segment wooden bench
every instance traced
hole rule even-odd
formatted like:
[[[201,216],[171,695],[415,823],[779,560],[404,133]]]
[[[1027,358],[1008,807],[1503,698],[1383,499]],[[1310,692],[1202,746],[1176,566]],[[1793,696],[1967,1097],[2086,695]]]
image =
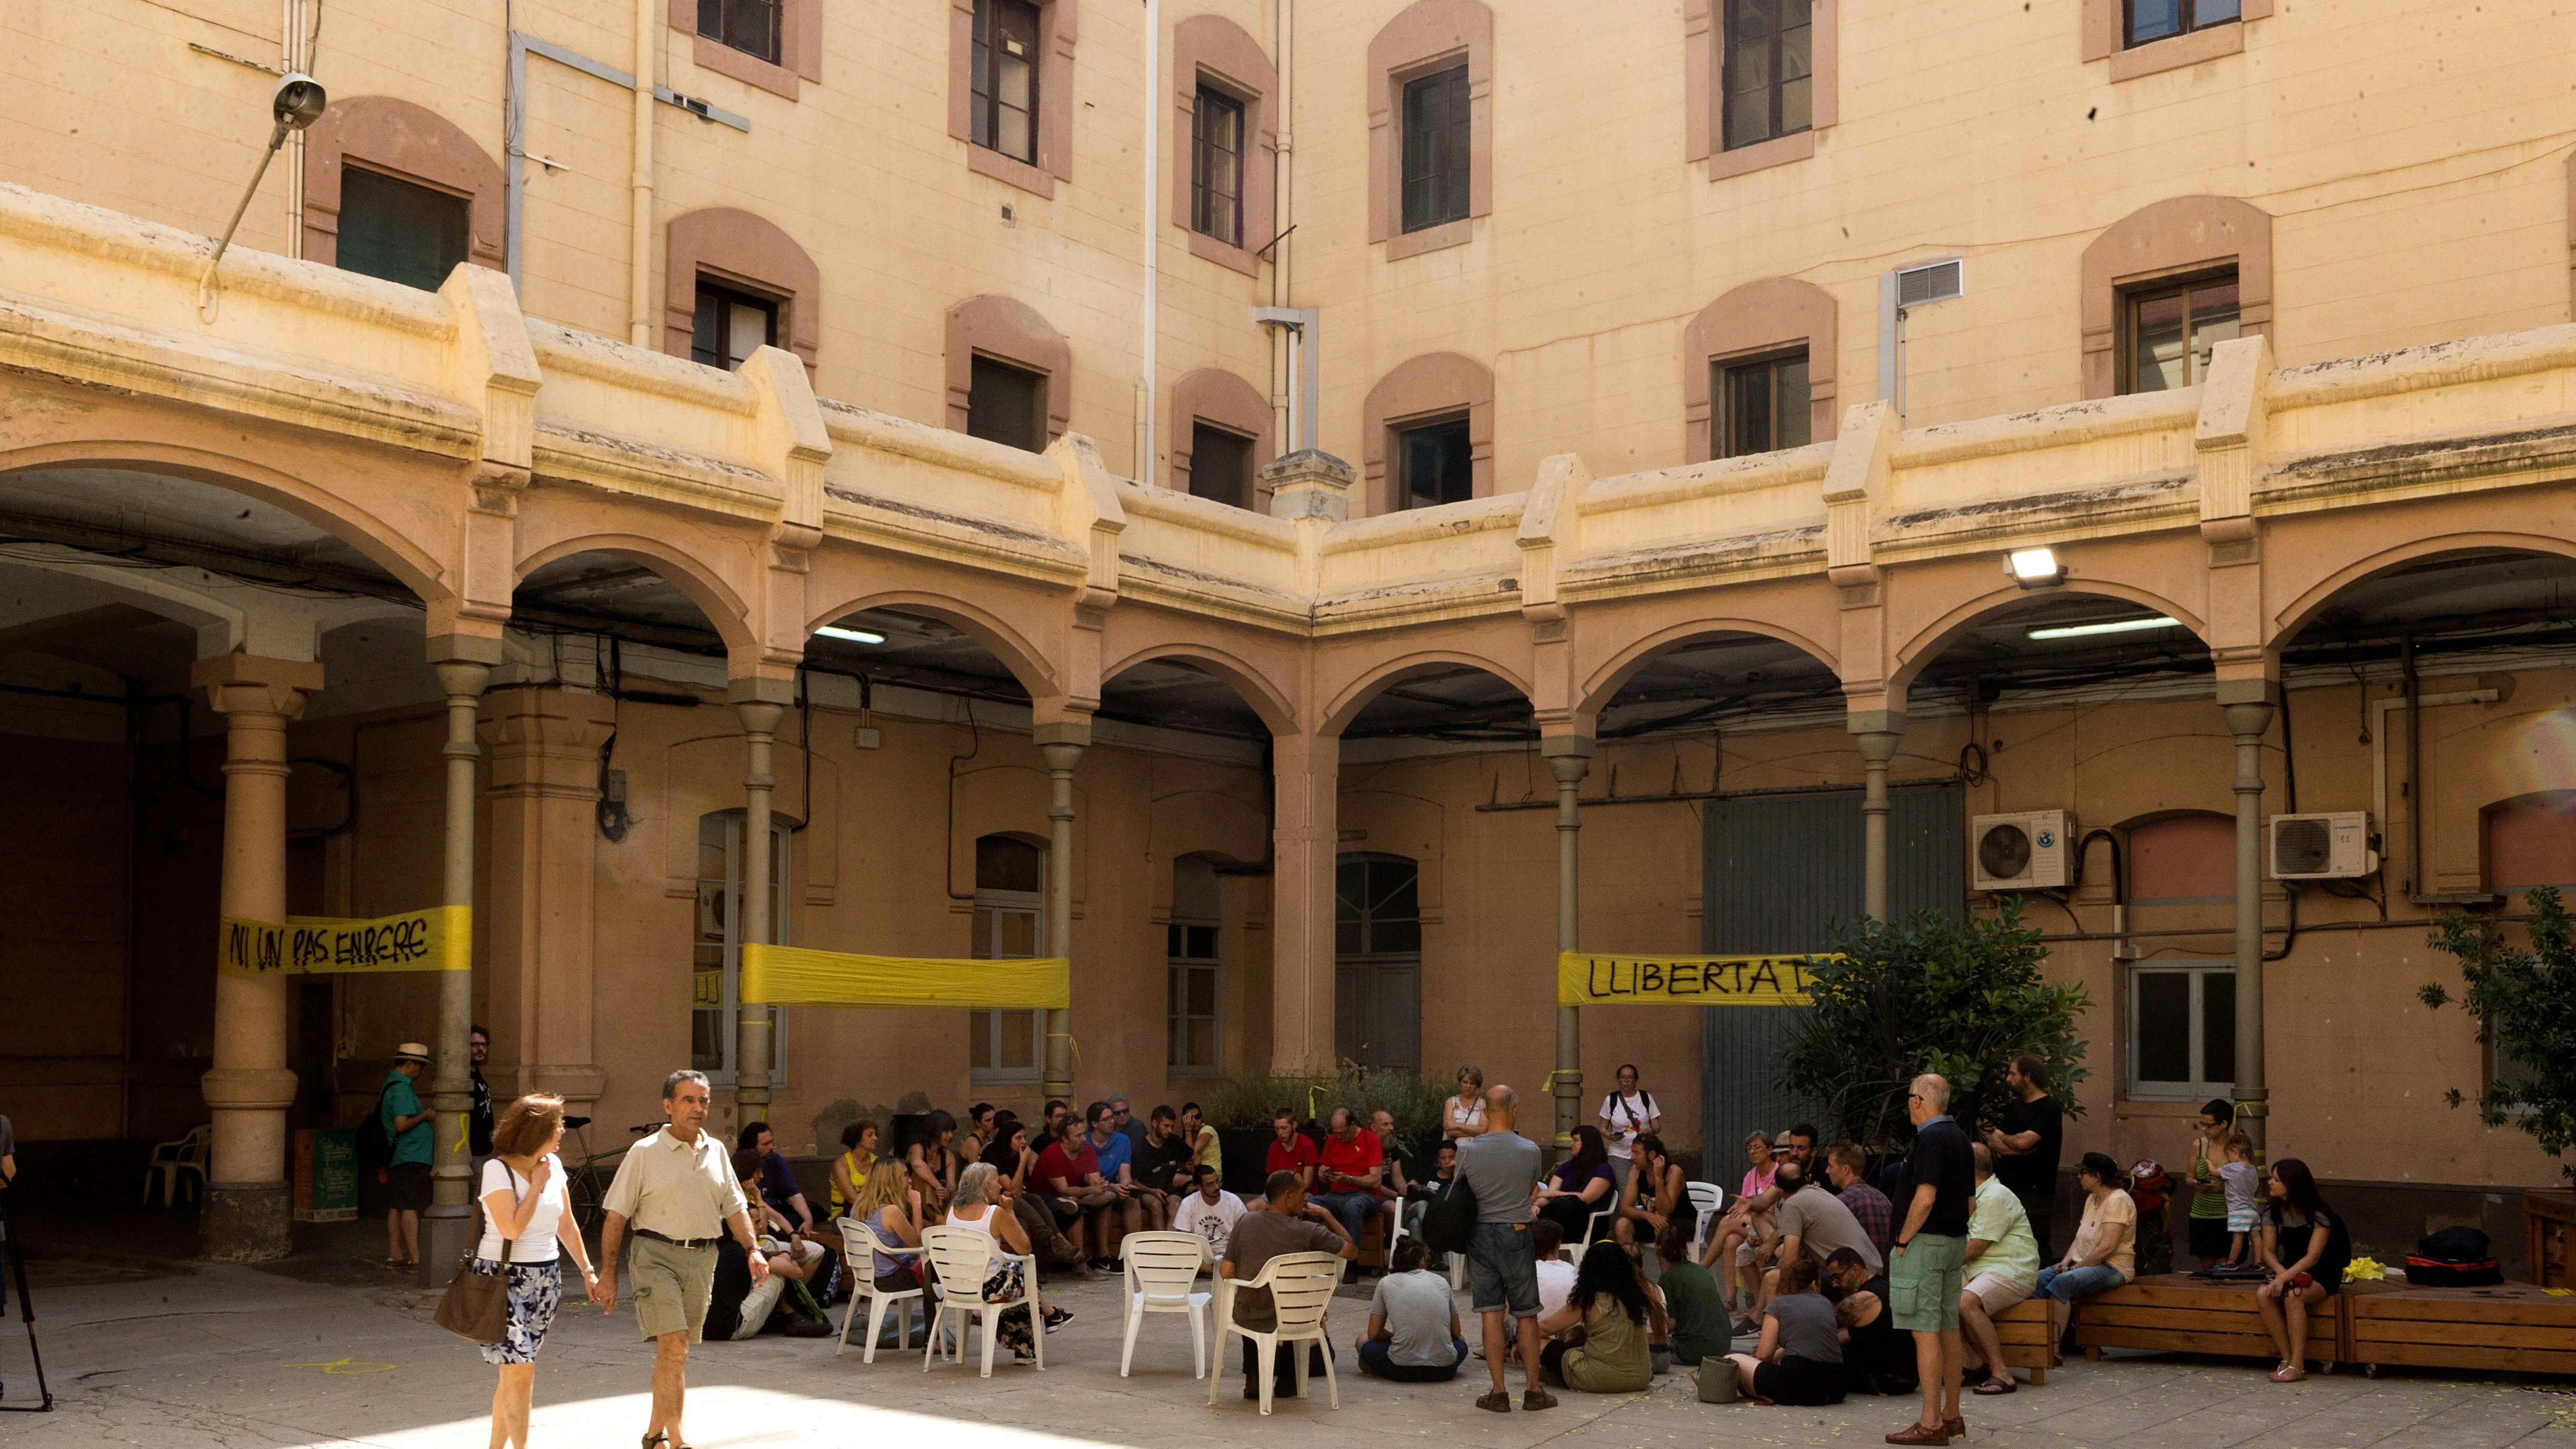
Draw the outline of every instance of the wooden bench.
[[[2275,1360],[2278,1354],[2256,1307],[2254,1283],[2216,1283],[2179,1274],[2146,1276],[2116,1289],[2081,1299],[2074,1304],[2074,1341],[2096,1360],[2102,1348],[2114,1347]],[[2311,1324],[2312,1357],[2345,1360],[2340,1312],[2328,1312]]]
[[[1992,1317],[2008,1368],[2028,1370],[2033,1386],[2043,1386],[2066,1322],[2066,1306],[2045,1295],[2032,1297]]]
[[[2350,1284],[2337,1297],[2345,1324],[2343,1359],[2375,1368],[2390,1365],[2576,1376],[2576,1296],[2555,1296],[2540,1287],[2515,1283],[2479,1288],[2433,1288],[2374,1282]]]

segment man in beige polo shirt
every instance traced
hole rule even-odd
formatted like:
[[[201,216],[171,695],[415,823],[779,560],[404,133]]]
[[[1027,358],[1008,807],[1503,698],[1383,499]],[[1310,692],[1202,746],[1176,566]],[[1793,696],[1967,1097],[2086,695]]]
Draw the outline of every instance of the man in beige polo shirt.
[[[643,1441],[647,1449],[681,1449],[686,1362],[690,1346],[699,1341],[709,1302],[719,1232],[729,1232],[749,1250],[749,1270],[755,1287],[767,1276],[767,1258],[756,1249],[743,1193],[723,1146],[703,1131],[712,1095],[705,1075],[683,1069],[666,1078],[662,1101],[670,1125],[637,1142],[626,1154],[605,1197],[600,1268],[594,1298],[607,1311],[616,1305],[618,1251],[631,1226],[635,1239],[632,1258],[637,1317],[643,1336],[657,1343],[651,1418]]]

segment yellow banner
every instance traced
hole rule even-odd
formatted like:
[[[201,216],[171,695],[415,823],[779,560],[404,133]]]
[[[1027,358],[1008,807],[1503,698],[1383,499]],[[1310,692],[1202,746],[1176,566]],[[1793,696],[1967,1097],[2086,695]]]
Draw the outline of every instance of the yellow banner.
[[[219,971],[241,976],[467,970],[471,969],[472,907],[451,904],[368,920],[292,917],[283,925],[225,917],[219,924]]]
[[[992,1009],[1063,1009],[1069,1006],[1069,963],[1066,958],[991,960],[886,957],[754,944],[742,948],[740,995],[749,1004]]]
[[[1817,957],[1752,955],[1710,956],[1642,956],[1565,952],[1559,956],[1559,1005],[1808,1006],[1807,988]]]

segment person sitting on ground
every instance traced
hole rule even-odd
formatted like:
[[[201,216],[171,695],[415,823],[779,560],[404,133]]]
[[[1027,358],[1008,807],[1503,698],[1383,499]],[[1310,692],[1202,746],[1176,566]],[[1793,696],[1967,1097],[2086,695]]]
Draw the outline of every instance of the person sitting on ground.
[[[1203,1165],[1195,1169],[1197,1176],[1195,1188],[1181,1203],[1174,1217],[1174,1230],[1196,1234],[1207,1242],[1210,1262],[1221,1261],[1227,1256],[1234,1227],[1248,1210],[1239,1196],[1222,1188],[1221,1174],[1215,1167]]]
[[[1529,1225],[1529,1239],[1534,1258],[1534,1271],[1538,1297],[1537,1316],[1542,1318],[1563,1309],[1570,1300],[1579,1275],[1577,1265],[1562,1254],[1563,1231],[1557,1223],[1543,1218],[1534,1218]],[[1514,1318],[1506,1321],[1506,1344],[1517,1344],[1522,1321]]]
[[[2137,1210],[2131,1197],[2118,1185],[2124,1180],[2116,1162],[2105,1153],[2087,1152],[2080,1161],[2078,1181],[2086,1195],[2080,1226],[2067,1254],[2056,1264],[2038,1271],[2035,1290],[2067,1303],[2121,1286],[2133,1277]]]
[[[1052,1197],[1061,1232],[1081,1249],[1084,1263],[1096,1270],[1105,1270],[1110,1260],[1111,1217],[1123,1211],[1124,1199],[1104,1180],[1095,1148],[1090,1143],[1082,1120],[1068,1113],[1062,1120],[1061,1136],[1039,1153],[1035,1166],[1038,1190]]]
[[[1215,1129],[1205,1123],[1201,1106],[1195,1102],[1186,1102],[1180,1110],[1180,1137],[1191,1151],[1190,1166],[1194,1169],[1201,1166],[1214,1167],[1222,1177],[1224,1168],[1221,1141]]]
[[[1740,1391],[1758,1403],[1810,1406],[1838,1403],[1845,1398],[1846,1372],[1835,1307],[1817,1290],[1821,1268],[1813,1258],[1785,1256],[1777,1293],[1765,1307],[1759,1340],[1753,1353],[1726,1355],[1738,1377]]]
[[[1842,1201],[1869,1236],[1873,1246],[1884,1256],[1890,1246],[1893,1227],[1892,1204],[1885,1194],[1865,1179],[1866,1153],[1857,1143],[1846,1140],[1831,1145],[1826,1155],[1826,1177]]]
[[[1715,1272],[1731,1310],[1740,1292],[1748,1304],[1758,1292],[1759,1275],[1754,1268],[1759,1247],[1768,1239],[1771,1222],[1764,1196],[1772,1187],[1776,1170],[1770,1136],[1758,1131],[1747,1135],[1744,1148],[1748,1164],[1738,1200],[1730,1206],[1712,1234],[1702,1262]]]
[[[1106,1229],[1104,1260],[1115,1259],[1118,1244],[1127,1235],[1142,1230],[1147,1224],[1142,1189],[1133,1176],[1133,1141],[1119,1126],[1117,1108],[1107,1099],[1093,1101],[1085,1112],[1089,1132],[1084,1141],[1097,1159],[1100,1178],[1117,1199],[1114,1212],[1103,1216]],[[1094,1266],[1110,1266],[1106,1260]]]
[[[2033,1294],[2041,1257],[2021,1201],[1996,1175],[1995,1158],[1987,1143],[1973,1144],[1976,1182],[1963,1270],[1966,1276],[1960,1299],[1960,1318],[1970,1366],[1967,1378],[1979,1396],[2017,1392],[2017,1383],[2005,1363],[1995,1317]]]
[[[2230,1134],[2227,1146],[2227,1162],[2220,1170],[2227,1206],[2227,1223],[2231,1237],[2227,1267],[2238,1268],[2254,1266],[2259,1247],[2255,1239],[2259,1229],[2259,1211],[2263,1188],[2261,1171],[2253,1164],[2254,1148],[2249,1134],[2239,1131]]]
[[[1571,1131],[1573,1149],[1567,1160],[1540,1182],[1533,1194],[1533,1209],[1540,1218],[1557,1223],[1568,1240],[1581,1245],[1588,1244],[1591,1215],[1612,1207],[1611,1196],[1615,1184],[1604,1140],[1597,1128],[1580,1124]]]
[[[873,1120],[861,1117],[846,1125],[839,1136],[843,1151],[832,1163],[828,1201],[829,1215],[836,1219],[848,1214],[861,1186],[867,1179],[878,1159],[879,1128]]]
[[[1670,1344],[1675,1361],[1694,1367],[1726,1353],[1731,1340],[1729,1317],[1712,1274],[1689,1255],[1691,1226],[1679,1217],[1666,1219],[1654,1241],[1661,1268],[1657,1282],[1670,1322]],[[1635,1161],[1642,1163],[1645,1137],[1641,1136]]]
[[[1683,1242],[1686,1248],[1695,1229],[1697,1210],[1688,1194],[1684,1171],[1672,1161],[1658,1132],[1638,1133],[1629,1144],[1631,1165],[1625,1186],[1619,1195],[1617,1213],[1612,1225],[1615,1241],[1635,1254],[1642,1243],[1660,1243],[1664,1227],[1674,1220],[1684,1224]]]
[[[1397,1243],[1389,1261],[1389,1272],[1376,1284],[1366,1328],[1356,1348],[1361,1371],[1399,1382],[1431,1382],[1453,1380],[1468,1354],[1460,1322],[1447,1281],[1427,1270],[1428,1249],[1416,1238]]]
[[[1755,1313],[1779,1290],[1780,1275],[1802,1255],[1821,1263],[1836,1251],[1848,1249],[1857,1254],[1873,1274],[1885,1264],[1860,1224],[1837,1195],[1808,1181],[1803,1163],[1792,1160],[1779,1163],[1774,1182],[1780,1201],[1774,1210],[1777,1258],[1781,1266],[1764,1275]],[[1760,1331],[1759,1321],[1750,1318],[1734,1325],[1738,1336]]]
[[[1265,1176],[1282,1171],[1294,1172],[1298,1177],[1302,1191],[1312,1192],[1316,1184],[1316,1171],[1320,1158],[1313,1141],[1300,1131],[1294,1109],[1282,1105],[1273,1112],[1274,1140],[1266,1147]]]
[[[1844,1248],[1828,1256],[1825,1267],[1828,1297],[1834,1301],[1836,1320],[1843,1334],[1846,1388],[1849,1392],[1896,1396],[1912,1396],[1919,1387],[1917,1352],[1911,1334],[1896,1328],[1891,1289],[1885,1273],[1873,1275],[1858,1252]]]
[[[2346,1219],[2325,1204],[2304,1161],[2285,1157],[2272,1164],[2261,1254],[2270,1279],[2256,1291],[2256,1304],[2282,1361],[2270,1377],[2281,1384],[2305,1378],[2311,1314],[2336,1293],[2352,1255]]]
[[[737,1149],[749,1149],[759,1153],[758,1185],[761,1197],[798,1232],[810,1233],[814,1225],[814,1216],[787,1160],[777,1151],[774,1133],[766,1122],[753,1122],[738,1132]]]
[[[1582,1258],[1574,1290],[1565,1306],[1536,1320],[1536,1331],[1547,1338],[1541,1350],[1541,1366],[1553,1380],[1572,1390],[1595,1393],[1632,1393],[1652,1387],[1648,1322],[1650,1302],[1646,1283],[1627,1253],[1612,1242],[1593,1243]]]
[[[922,1121],[922,1137],[909,1145],[905,1153],[907,1165],[923,1195],[925,1203],[945,1201],[952,1195],[959,1178],[959,1163],[954,1148],[956,1134],[954,1118],[944,1110],[932,1110]]]
[[[1014,1303],[990,1319],[997,1343],[1012,1350],[1015,1362],[1033,1359],[1035,1340],[1028,1307],[1029,1286],[1021,1259],[1032,1254],[1031,1242],[1014,1215],[993,1200],[994,1168],[979,1161],[964,1168],[946,1214],[946,1225],[991,1236],[1006,1256],[995,1259],[981,1288],[986,1301]],[[1049,1305],[1045,1315],[1047,1332],[1062,1326],[1073,1315],[1066,1309]]]
[[[1328,1136],[1319,1154],[1318,1189],[1313,1201],[1336,1215],[1356,1244],[1363,1237],[1366,1221],[1377,1208],[1384,1164],[1381,1146],[1374,1135],[1363,1130],[1351,1109],[1337,1106],[1330,1111]]]
[[[782,1237],[764,1232],[757,1240],[767,1268],[767,1277],[756,1285],[750,1274],[749,1252],[729,1234],[720,1236],[703,1334],[705,1342],[743,1341],[769,1329],[800,1337],[819,1337],[832,1330],[807,1288],[828,1258],[821,1244],[794,1232]],[[736,1150],[732,1161],[737,1180],[752,1181],[761,1171],[761,1155],[755,1147]],[[775,1228],[785,1224],[786,1217],[746,1194],[753,1201],[754,1216]]]
[[[1284,1170],[1272,1173],[1265,1183],[1265,1210],[1245,1213],[1234,1225],[1225,1257],[1218,1264],[1218,1277],[1244,1282],[1257,1278],[1273,1258],[1301,1252],[1327,1252],[1348,1261],[1356,1259],[1358,1248],[1333,1214],[1307,1200],[1299,1174]],[[1265,1332],[1276,1327],[1275,1305],[1268,1289],[1238,1288],[1231,1303],[1234,1322]],[[1272,1366],[1274,1398],[1296,1397],[1294,1344],[1280,1343]],[[1259,1399],[1259,1356],[1252,1339],[1241,1340],[1246,1399]],[[1321,1371],[1320,1358],[1313,1363],[1313,1371]]]

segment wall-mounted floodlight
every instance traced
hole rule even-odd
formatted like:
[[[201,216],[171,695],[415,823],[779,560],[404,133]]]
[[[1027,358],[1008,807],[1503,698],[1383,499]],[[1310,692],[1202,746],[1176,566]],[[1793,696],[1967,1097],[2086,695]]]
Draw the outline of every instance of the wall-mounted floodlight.
[[[2166,615],[2063,626],[2035,628],[2026,631],[2030,640],[2048,640],[2139,632],[2179,627],[2179,621]]]
[[[2017,584],[2026,589],[2054,587],[2065,582],[2067,572],[2050,547],[2036,547],[2013,550],[2005,557],[2005,571]]]
[[[328,101],[324,88],[309,75],[293,71],[280,80],[272,95],[273,131],[251,179],[200,278],[199,307],[202,322],[213,323],[216,311],[215,273],[273,157],[291,133],[305,130],[324,113]]]
[[[883,644],[887,637],[880,633],[831,625],[818,627],[814,632],[817,636],[861,644]]]

